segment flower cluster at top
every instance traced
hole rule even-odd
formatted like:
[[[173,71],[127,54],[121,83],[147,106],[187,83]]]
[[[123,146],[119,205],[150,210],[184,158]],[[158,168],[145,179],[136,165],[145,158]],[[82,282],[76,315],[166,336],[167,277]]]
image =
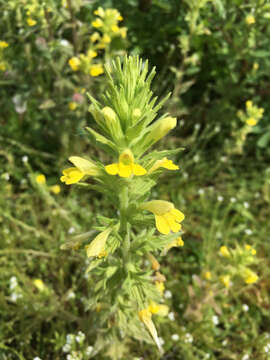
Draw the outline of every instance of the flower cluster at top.
[[[110,44],[114,38],[119,37],[126,38],[127,28],[125,27],[119,27],[119,22],[123,20],[123,18],[119,12],[115,9],[108,9],[104,10],[101,6],[93,12],[98,17],[92,22],[92,26],[98,30],[93,32],[90,37],[90,42],[86,54],[82,53],[69,59],[69,65],[73,71],[81,71],[94,77],[98,76],[104,73],[103,63],[99,62],[93,62],[96,57],[98,56],[98,52],[105,50],[105,54],[110,48]]]
[[[237,247],[233,249],[226,246],[222,245],[219,250],[219,256],[225,260],[226,259],[225,263],[222,262],[219,270],[222,269],[219,278],[221,284],[227,288],[229,288],[235,283],[241,283],[241,280],[248,284],[252,284],[258,281],[258,275],[249,267],[257,263],[256,254],[256,250],[252,246],[248,244],[244,244],[243,246],[238,245]],[[210,281],[215,280],[213,274],[209,271],[205,271],[203,275],[205,279]]]
[[[257,125],[258,121],[262,118],[264,111],[264,109],[263,108],[259,108],[255,105],[253,103],[251,100],[247,100],[249,101],[246,101],[246,112],[244,112],[241,110],[240,109],[237,113],[238,116],[247,126],[252,127]]]

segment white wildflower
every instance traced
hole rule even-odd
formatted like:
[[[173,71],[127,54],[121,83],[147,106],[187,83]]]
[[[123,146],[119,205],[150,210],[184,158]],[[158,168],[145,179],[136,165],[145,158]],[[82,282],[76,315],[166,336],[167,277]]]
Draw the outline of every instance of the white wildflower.
[[[172,312],[171,311],[168,315],[168,317],[171,321],[175,321],[175,314]]]
[[[184,341],[186,343],[192,343],[193,341],[193,337],[190,333],[186,333],[188,334],[185,334]]]
[[[164,296],[167,300],[168,299],[172,298],[172,294],[170,290],[166,290],[164,294]]]
[[[245,234],[248,235],[252,235],[253,233],[251,229],[245,229]]]
[[[212,317],[212,321],[214,325],[218,325],[219,324],[219,320],[218,316],[214,315]]]
[[[171,337],[172,340],[174,341],[178,341],[179,339],[179,335],[177,334],[173,334]]]
[[[220,195],[217,197],[217,199],[220,203],[221,202],[224,200],[224,197]]]
[[[249,308],[250,307],[246,304],[244,304],[242,305],[242,309],[244,312],[248,312]]]

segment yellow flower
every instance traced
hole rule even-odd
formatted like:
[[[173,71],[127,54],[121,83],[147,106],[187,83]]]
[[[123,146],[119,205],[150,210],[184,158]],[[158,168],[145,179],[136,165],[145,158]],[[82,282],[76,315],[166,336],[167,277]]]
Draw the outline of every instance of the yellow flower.
[[[155,284],[156,287],[158,291],[159,291],[161,295],[163,295],[165,288],[164,282],[158,281],[156,281]]]
[[[42,280],[40,279],[35,279],[34,281],[33,279],[33,284],[36,286],[39,291],[43,292],[47,290],[46,286]]]
[[[26,21],[27,21],[27,24],[31,27],[36,25],[37,21],[35,20],[30,17],[28,17]]]
[[[230,285],[230,276],[228,275],[222,275],[224,276],[220,276],[220,280],[225,287],[228,288]]]
[[[74,167],[68,168],[63,170],[63,176],[61,176],[60,180],[68,185],[76,183],[80,181],[83,177],[87,175],[92,176],[96,176],[99,174],[99,170],[95,163],[91,161],[78,157],[74,156],[69,158],[70,162],[76,166]]]
[[[107,44],[111,42],[111,37],[109,35],[105,34],[104,35],[101,40],[102,43]]]
[[[75,102],[70,102],[68,105],[70,110],[75,111],[73,110],[77,110],[76,109],[78,106],[79,105]]]
[[[148,307],[148,309],[152,314],[156,314],[162,316],[166,316],[168,313],[169,309],[167,305],[162,304],[158,304],[152,301],[150,301],[150,303]]]
[[[255,118],[251,117],[246,120],[246,124],[250,126],[256,126],[257,122],[258,122]]]
[[[247,109],[251,109],[253,105],[253,102],[251,100],[247,100],[249,101],[246,101],[246,107]]]
[[[141,176],[146,174],[146,170],[140,165],[134,163],[134,157],[132,153],[129,149],[126,149],[119,157],[119,163],[115,163],[105,166],[105,169],[108,174],[113,175],[117,175],[117,174],[121,177],[127,178],[131,176],[132,175]]]
[[[90,67],[90,75],[94,77],[98,76],[104,73],[104,70],[102,65],[101,64],[97,64]]]
[[[78,71],[81,63],[80,59],[76,57],[73,57],[68,61],[69,65],[73,71]]]
[[[107,239],[110,234],[112,230],[112,228],[109,228],[99,234],[92,240],[90,244],[85,246],[88,258],[89,257],[96,257],[100,258],[108,255],[105,249]]]
[[[205,271],[203,274],[204,279],[209,280],[213,279],[212,278],[212,275],[210,271]]]
[[[0,71],[5,71],[6,69],[6,64],[4,62],[0,62]]]
[[[258,279],[258,275],[254,272],[251,270],[247,268],[243,271],[242,276],[244,279],[245,283],[250,284],[251,284],[255,283]]]
[[[98,55],[97,52],[91,49],[87,52],[87,56],[90,58],[94,58]]]
[[[246,244],[245,247],[246,250],[251,252],[252,255],[256,255],[256,250],[255,249],[251,247],[251,245]]]
[[[99,33],[98,32],[94,32],[90,37],[90,41],[93,43],[97,41],[100,37]]]
[[[175,208],[173,204],[169,202],[161,200],[154,200],[142,204],[141,207],[143,209],[152,212],[155,216],[156,227],[159,232],[166,235],[170,233],[170,231],[175,232],[180,231],[181,227],[181,223],[184,219],[184,215],[182,212]]]
[[[259,69],[259,65],[256,61],[253,65],[253,70],[256,71]]]
[[[117,20],[119,21],[123,21],[123,17],[120,15],[118,15]]]
[[[150,309],[143,309],[139,311],[139,317],[140,319],[144,324],[147,328],[154,340],[159,349],[160,351],[161,349],[161,347],[157,332],[157,331],[154,324],[152,320],[152,313],[148,310]]]
[[[176,247],[183,247],[184,245],[184,240],[183,242],[182,237],[178,237],[176,238],[175,238],[172,242],[165,246],[165,253],[171,249],[171,248]]]
[[[220,249],[220,255],[224,257],[229,257],[230,255],[230,253],[227,247],[225,246],[221,246]]]
[[[101,19],[97,18],[96,20],[92,21],[92,23],[91,23],[93,27],[98,28],[102,26],[103,25],[103,21]]]
[[[116,25],[112,25],[111,28],[112,32],[117,33],[119,32],[119,27]]]
[[[120,28],[119,30],[121,37],[125,39],[127,34],[127,28],[125,27]]]
[[[98,9],[94,11],[94,15],[101,16],[99,17],[104,17],[105,16],[105,12],[103,8],[102,7],[98,7]]]
[[[9,46],[9,44],[8,43],[4,41],[0,41],[0,48],[3,49]]]
[[[36,181],[38,184],[43,185],[46,183],[46,179],[45,175],[41,174],[40,174],[36,176]]]
[[[173,164],[172,160],[168,160],[165,156],[163,159],[159,160],[158,159],[150,169],[148,172],[150,174],[156,170],[160,168],[163,168],[171,170],[177,170],[180,168],[177,165]]]
[[[50,191],[55,194],[56,194],[56,195],[60,193],[61,189],[62,188],[58,185],[54,185],[50,187]]]
[[[255,23],[255,21],[256,21],[254,16],[252,15],[247,15],[245,21],[247,25],[251,25]]]

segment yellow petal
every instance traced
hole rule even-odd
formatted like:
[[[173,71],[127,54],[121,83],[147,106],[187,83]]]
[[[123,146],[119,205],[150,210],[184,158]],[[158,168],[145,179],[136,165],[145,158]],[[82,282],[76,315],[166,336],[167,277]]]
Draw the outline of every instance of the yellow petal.
[[[64,182],[68,185],[73,184],[78,182],[83,178],[84,174],[78,169],[74,167],[72,167],[63,170],[63,176],[59,179],[63,182]]]
[[[170,230],[169,224],[167,223],[166,219],[162,216],[155,215],[156,227],[159,232],[163,234],[169,234]]]
[[[181,225],[176,222],[175,219],[174,215],[170,213],[168,213],[163,216],[166,220],[169,226],[171,231],[176,232],[177,232],[181,229]]]
[[[137,176],[141,176],[146,174],[147,172],[142,166],[137,164],[133,164],[132,166],[133,170],[133,174]]]
[[[182,222],[183,221],[185,217],[183,213],[179,210],[174,208],[174,209],[171,210],[170,213],[171,214],[174,216],[175,220],[175,221],[180,222]]]
[[[131,176],[132,174],[132,165],[124,165],[123,163],[119,163],[119,176],[122,177],[127,178]]]
[[[178,170],[179,168],[179,166],[175,165],[172,161],[172,160],[165,159],[167,160],[162,164],[162,168],[163,167],[170,170]]]
[[[105,166],[105,171],[110,175],[117,175],[119,171],[119,168],[117,163],[115,163]]]

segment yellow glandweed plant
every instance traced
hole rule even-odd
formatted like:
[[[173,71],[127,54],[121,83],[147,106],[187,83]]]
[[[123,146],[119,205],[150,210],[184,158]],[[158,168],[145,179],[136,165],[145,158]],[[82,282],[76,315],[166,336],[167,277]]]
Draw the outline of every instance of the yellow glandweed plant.
[[[95,128],[85,128],[94,144],[104,150],[113,160],[105,164],[87,157],[71,156],[69,159],[73,166],[63,170],[61,181],[69,185],[77,183],[95,190],[103,195],[108,207],[114,209],[112,217],[98,216],[99,226],[87,233],[78,235],[63,245],[62,249],[77,248],[85,242],[86,254],[90,262],[87,271],[95,281],[92,295],[89,301],[89,309],[96,311],[98,305],[101,331],[97,332],[97,337],[95,346],[96,352],[107,347],[107,354],[115,359],[121,359],[126,350],[125,346],[129,337],[150,342],[154,341],[162,351],[153,317],[164,316],[168,313],[168,306],[161,304],[165,278],[160,272],[160,265],[153,255],[160,252],[165,255],[171,247],[184,245],[181,235],[181,224],[185,215],[170,202],[151,198],[151,189],[156,185],[159,175],[165,171],[176,171],[180,169],[169,158],[182,149],[150,151],[150,148],[177,125],[176,119],[166,114],[159,117],[158,113],[168,96],[158,103],[149,87],[156,71],[148,72],[148,64],[137,57],[125,57],[121,63],[120,58],[105,67],[106,90],[100,103],[89,94],[91,103],[89,110],[95,121]],[[93,178],[90,184],[86,182],[89,177]],[[93,230],[98,231],[93,237]]]

